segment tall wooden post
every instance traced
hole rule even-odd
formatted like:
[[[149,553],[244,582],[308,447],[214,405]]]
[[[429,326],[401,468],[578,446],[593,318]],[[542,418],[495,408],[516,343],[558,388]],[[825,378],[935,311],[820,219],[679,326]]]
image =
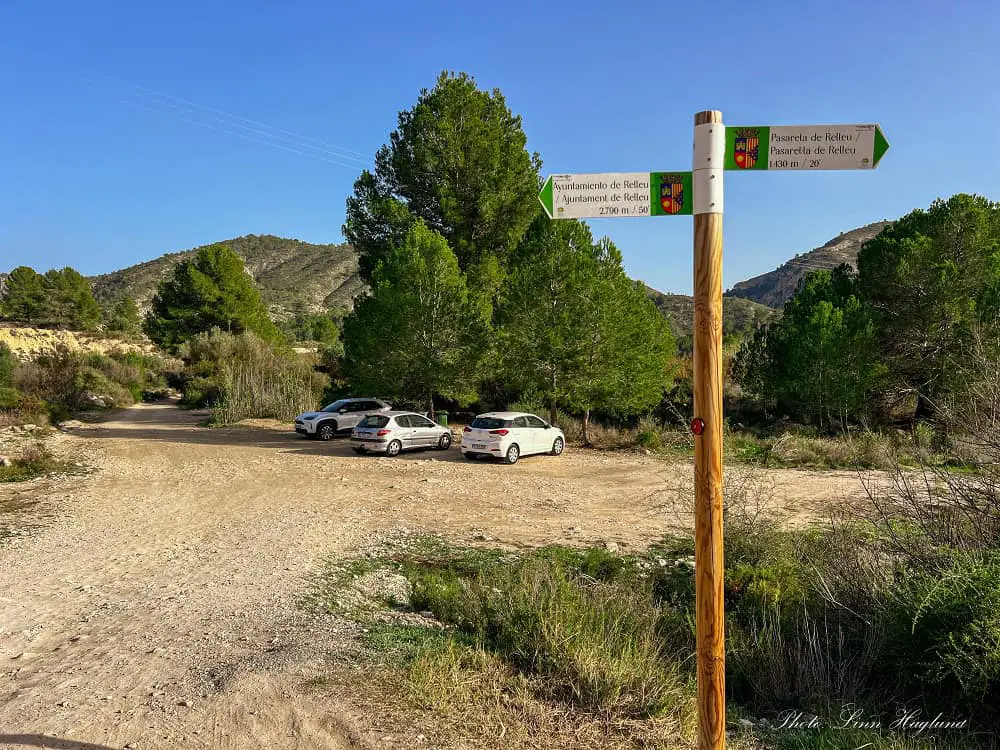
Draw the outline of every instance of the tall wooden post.
[[[721,112],[710,110],[695,114],[693,181],[694,241],[694,388],[695,476],[695,551],[697,652],[698,750],[723,750],[725,745],[725,655],[724,651],[722,437],[722,255],[723,179],[725,132]]]

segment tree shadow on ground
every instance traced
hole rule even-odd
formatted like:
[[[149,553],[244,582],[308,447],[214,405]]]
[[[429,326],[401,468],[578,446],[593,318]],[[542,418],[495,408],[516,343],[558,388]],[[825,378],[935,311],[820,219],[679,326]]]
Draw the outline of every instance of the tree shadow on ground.
[[[291,424],[285,429],[248,425],[215,428],[204,425],[211,414],[209,410],[183,410],[167,402],[118,411],[90,421],[85,427],[67,431],[82,439],[142,440],[188,444],[266,449],[301,455],[329,456],[368,462],[378,454],[360,455],[355,453],[348,434],[339,435],[331,441],[310,440],[294,432]],[[404,452],[394,459],[399,461],[418,460],[464,461],[458,446],[453,444],[448,450],[418,449]]]
[[[0,734],[0,747],[15,747],[22,746],[48,748],[63,750],[118,750],[110,746],[35,734]]]

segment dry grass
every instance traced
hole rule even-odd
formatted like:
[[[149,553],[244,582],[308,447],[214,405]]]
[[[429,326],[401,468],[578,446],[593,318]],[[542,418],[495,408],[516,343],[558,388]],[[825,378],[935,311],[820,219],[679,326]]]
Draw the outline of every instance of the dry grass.
[[[329,686],[350,693],[359,713],[373,718],[377,715],[383,724],[408,728],[398,747],[420,747],[417,737],[424,734],[428,745],[444,750],[475,748],[482,750],[633,750],[659,748],[694,748],[692,722],[682,726],[673,718],[625,719],[584,711],[566,704],[539,698],[539,686],[486,651],[468,648],[451,640],[426,646],[404,669],[377,667],[354,669],[344,663],[330,675]]]

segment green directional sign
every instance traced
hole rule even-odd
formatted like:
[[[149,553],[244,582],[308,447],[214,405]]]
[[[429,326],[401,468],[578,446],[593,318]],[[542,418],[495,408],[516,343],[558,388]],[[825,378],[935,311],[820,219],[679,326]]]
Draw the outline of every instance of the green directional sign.
[[[750,171],[757,170],[847,170],[875,168],[890,146],[877,123],[847,125],[763,126],[726,126],[725,169]]]
[[[539,200],[550,219],[609,218],[656,216],[691,215],[693,206],[692,175],[690,171],[673,172],[566,174],[552,175],[547,178],[539,194]]]

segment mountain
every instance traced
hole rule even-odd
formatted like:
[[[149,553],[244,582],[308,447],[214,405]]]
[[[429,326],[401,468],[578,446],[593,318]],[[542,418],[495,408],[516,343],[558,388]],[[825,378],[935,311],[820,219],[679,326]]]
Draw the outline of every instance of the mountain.
[[[735,297],[723,297],[723,335],[745,334],[754,330],[757,326],[771,321],[778,315],[778,311],[770,307],[748,300]],[[663,293],[646,285],[647,295],[667,318],[674,336],[679,340],[691,335],[693,329],[694,307],[693,296]]]
[[[303,303],[311,312],[340,307],[351,308],[354,296],[365,288],[358,274],[357,255],[349,245],[319,245],[267,235],[249,235],[222,242],[245,260],[247,270],[254,278],[273,317],[280,319],[289,318]],[[192,257],[199,248],[164,255],[159,258],[90,279],[95,296],[101,304],[107,306],[126,296],[131,296],[142,309],[147,309],[159,283],[171,273],[177,264]],[[777,311],[763,305],[741,298],[725,298],[723,305],[723,326],[725,335],[744,333],[773,318]],[[690,296],[664,293],[646,286],[647,294],[668,319],[675,337],[681,340],[690,335],[693,327],[693,300]]]
[[[820,247],[795,257],[772,271],[735,284],[725,295],[730,298],[742,298],[774,308],[780,308],[793,296],[800,280],[814,270],[823,269],[832,269],[844,262],[856,268],[857,257],[862,245],[874,237],[892,222],[881,221],[843,233]]]
[[[350,308],[354,297],[364,286],[358,275],[357,255],[349,245],[319,245],[267,235],[249,235],[220,242],[245,259],[247,270],[260,287],[262,296],[272,315],[280,319],[289,317],[301,304],[311,311],[340,307]],[[133,297],[142,309],[147,309],[159,283],[171,273],[177,264],[192,257],[200,248],[165,254],[154,260],[90,279],[95,296],[102,305],[112,304],[126,295]]]

